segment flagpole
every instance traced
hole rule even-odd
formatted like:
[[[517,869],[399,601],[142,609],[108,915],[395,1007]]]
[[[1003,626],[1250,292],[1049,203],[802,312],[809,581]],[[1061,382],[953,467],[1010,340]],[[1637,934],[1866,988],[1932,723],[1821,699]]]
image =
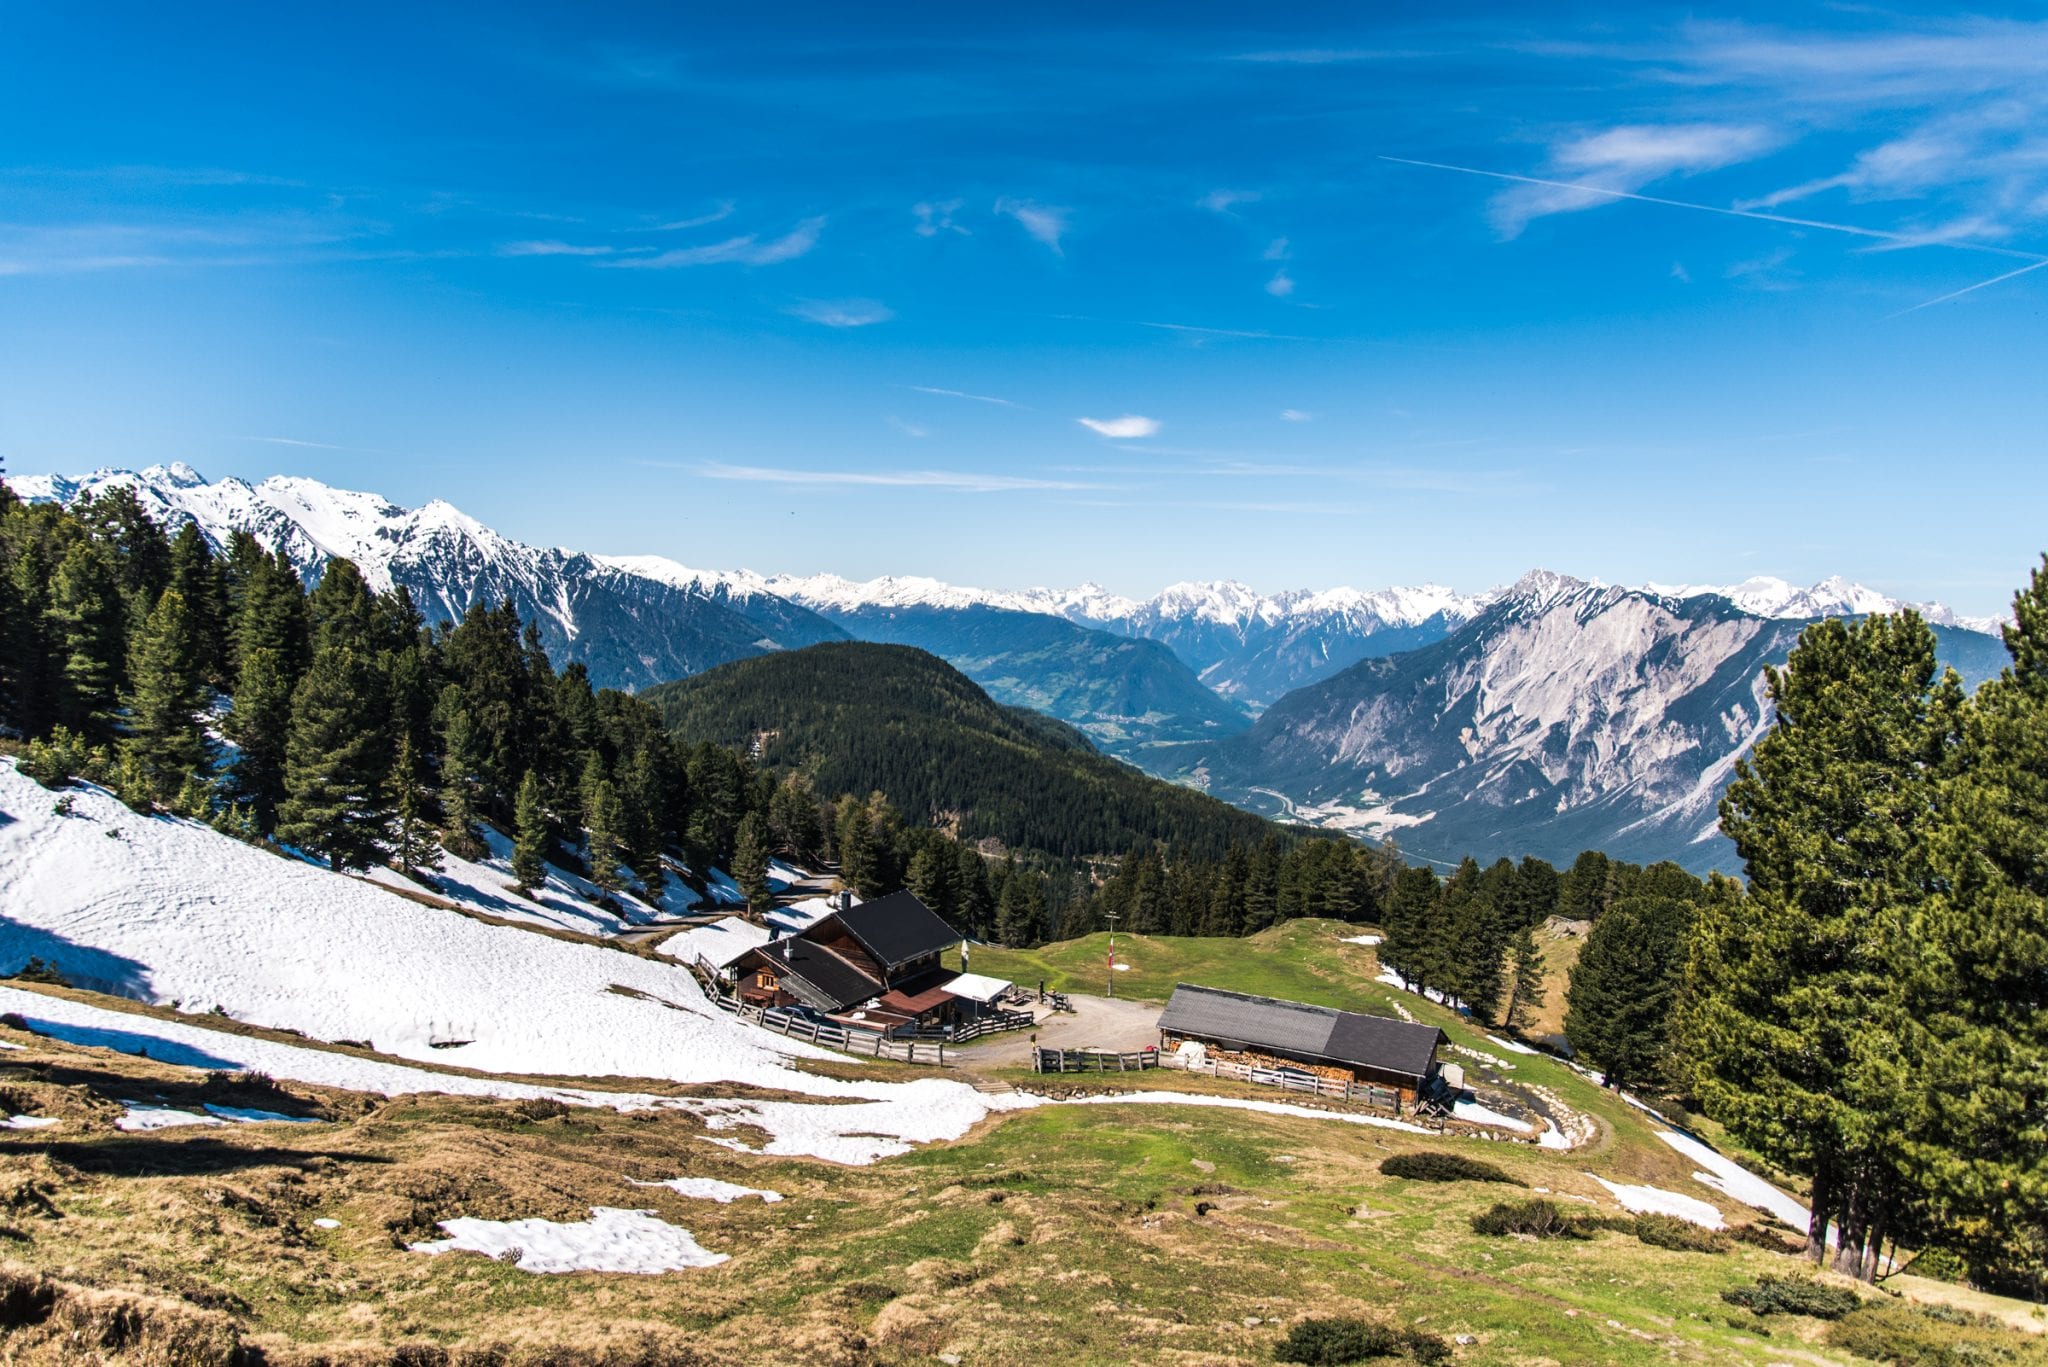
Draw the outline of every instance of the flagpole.
[[[1107,996],[1114,998],[1114,990],[1116,963],[1116,955],[1114,937],[1115,923],[1120,914],[1113,912],[1106,912],[1105,919],[1109,924],[1109,943],[1107,976]]]

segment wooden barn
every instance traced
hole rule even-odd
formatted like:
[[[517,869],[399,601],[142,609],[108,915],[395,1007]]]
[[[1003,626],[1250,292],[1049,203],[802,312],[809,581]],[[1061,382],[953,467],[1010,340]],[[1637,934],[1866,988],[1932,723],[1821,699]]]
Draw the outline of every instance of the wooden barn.
[[[1198,1046],[1208,1057],[1267,1069],[1300,1071],[1335,1081],[1354,1080],[1397,1090],[1404,1110],[1432,1089],[1441,1068],[1435,1054],[1447,1037],[1436,1027],[1388,1018],[1180,983],[1159,1019],[1162,1052],[1182,1051],[1184,1046]]]

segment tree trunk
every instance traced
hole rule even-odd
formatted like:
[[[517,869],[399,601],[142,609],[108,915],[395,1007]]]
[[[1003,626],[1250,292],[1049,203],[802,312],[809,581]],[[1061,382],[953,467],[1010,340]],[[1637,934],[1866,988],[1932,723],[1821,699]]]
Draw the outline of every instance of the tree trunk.
[[[1825,1262],[1826,1236],[1830,1218],[1834,1184],[1832,1168],[1824,1162],[1816,1168],[1811,1185],[1811,1210],[1805,1252],[1805,1256],[1819,1265]]]
[[[1838,1243],[1833,1262],[1834,1270],[1844,1275],[1860,1278],[1863,1261],[1863,1252],[1868,1240],[1870,1194],[1868,1176],[1860,1176],[1849,1185],[1840,1226]]]

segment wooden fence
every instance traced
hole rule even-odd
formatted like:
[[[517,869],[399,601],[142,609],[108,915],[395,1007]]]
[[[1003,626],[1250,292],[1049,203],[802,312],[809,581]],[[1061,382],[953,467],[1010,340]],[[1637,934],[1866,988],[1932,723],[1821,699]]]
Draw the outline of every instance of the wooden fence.
[[[1118,1052],[1097,1050],[1072,1050],[1040,1047],[1033,1050],[1033,1067],[1035,1072],[1043,1073],[1141,1071],[1159,1067],[1161,1060],[1157,1051]]]
[[[1179,1053],[1161,1056],[1162,1065],[1204,1075],[1276,1087],[1288,1091],[1371,1106],[1399,1114],[1401,1094],[1395,1089],[1357,1080],[1335,1080],[1289,1070],[1268,1069],[1211,1058],[1198,1065],[1191,1064]]]
[[[863,1030],[778,1008],[765,1008],[744,1002],[735,994],[727,991],[715,968],[700,956],[688,966],[709,1000],[717,1007],[774,1033],[851,1053],[915,1064],[945,1066],[945,1040],[893,1039],[879,1031]]]

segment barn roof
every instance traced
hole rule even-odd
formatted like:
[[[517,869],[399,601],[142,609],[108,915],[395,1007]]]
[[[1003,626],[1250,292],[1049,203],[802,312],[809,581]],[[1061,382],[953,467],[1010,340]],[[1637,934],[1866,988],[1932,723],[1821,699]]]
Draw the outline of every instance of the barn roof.
[[[836,1011],[873,998],[884,990],[883,985],[826,946],[802,938],[786,938],[763,946],[756,952],[777,966],[785,988],[805,1004],[817,1010]]]
[[[960,943],[962,937],[920,901],[914,893],[904,890],[836,912],[838,922],[886,972],[928,954],[937,953]]]
[[[1289,1056],[1380,1069],[1419,1078],[1426,1077],[1443,1034],[1437,1028],[1405,1021],[1180,983],[1160,1016],[1159,1029],[1170,1034],[1269,1051]]]

